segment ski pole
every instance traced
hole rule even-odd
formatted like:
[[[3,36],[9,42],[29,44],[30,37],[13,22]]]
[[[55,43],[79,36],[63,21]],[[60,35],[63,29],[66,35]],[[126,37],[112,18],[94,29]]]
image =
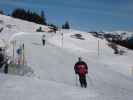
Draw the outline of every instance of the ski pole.
[[[76,86],[78,86],[78,82],[77,79],[78,81],[77,76],[76,74],[76,78],[75,82]]]
[[[87,74],[87,78],[88,78],[90,84],[93,85],[93,82],[90,76]]]

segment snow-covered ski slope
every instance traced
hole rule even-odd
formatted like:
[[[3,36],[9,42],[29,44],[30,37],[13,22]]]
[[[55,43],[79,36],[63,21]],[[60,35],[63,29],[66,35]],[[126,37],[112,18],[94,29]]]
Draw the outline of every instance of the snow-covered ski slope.
[[[2,15],[0,15],[0,28],[3,28],[2,32],[0,32],[1,36],[1,38],[8,40],[14,33],[23,32],[35,32],[37,28],[38,29],[39,27],[43,27],[41,28],[47,31],[49,29],[47,28],[49,27],[41,25],[30,22],[24,21],[25,20],[15,19],[13,18],[8,16]]]
[[[102,40],[99,40],[100,47],[99,52],[99,57],[98,54],[98,39],[93,37],[87,33],[74,30],[63,30],[56,34],[40,33],[35,33],[28,31],[25,33],[17,33],[21,35],[14,35],[9,36],[13,40],[17,40],[17,42],[24,42],[25,46],[25,53],[27,65],[31,67],[34,72],[30,78],[17,76],[7,75],[0,74],[0,81],[1,81],[0,97],[3,100],[10,100],[12,96],[14,100],[22,99],[29,100],[34,100],[38,99],[40,100],[44,99],[55,100],[109,100],[132,100],[133,96],[133,89],[132,85],[133,83],[133,79],[130,71],[133,64],[132,62],[133,52],[127,49],[123,48],[126,52],[124,55],[114,55],[112,49],[108,47],[106,41]],[[82,56],[83,60],[87,62],[89,70],[88,77],[87,75],[88,88],[84,89],[80,88],[79,84],[75,86],[76,81],[76,77],[73,68],[78,56]],[[42,47],[41,38],[42,34],[46,34],[46,46]],[[78,39],[73,36],[75,34],[81,34],[84,40]],[[23,21],[20,21],[19,24],[24,24]],[[19,32],[19,29],[16,28],[15,31]],[[62,41],[62,31],[63,33],[63,43]],[[13,23],[11,18],[9,21]],[[29,22],[26,22],[27,27]],[[30,31],[30,28],[26,29]],[[4,21],[4,16],[3,19]],[[10,30],[9,33],[10,35]]]

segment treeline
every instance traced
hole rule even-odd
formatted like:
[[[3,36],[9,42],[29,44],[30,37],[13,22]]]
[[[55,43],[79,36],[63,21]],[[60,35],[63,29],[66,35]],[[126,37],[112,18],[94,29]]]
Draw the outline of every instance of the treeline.
[[[96,31],[92,32],[88,32],[90,33],[94,36],[100,38],[105,39],[109,42],[111,42],[122,46],[133,50],[133,36],[129,38],[124,38],[127,33],[121,33],[121,35],[109,33],[99,32],[94,32]]]
[[[54,24],[47,23],[46,17],[44,11],[42,10],[39,15],[38,13],[28,10],[26,10],[21,8],[17,8],[13,10],[10,16],[12,16],[12,17],[21,19],[26,20],[31,22],[35,22],[35,23],[49,26],[55,31],[59,30],[58,29],[58,26]],[[68,21],[67,21],[60,27],[63,29],[70,29],[70,25]],[[3,10],[0,10],[0,14],[4,14]]]
[[[130,37],[123,39],[124,36],[120,35],[112,35],[110,34],[111,39],[110,37],[110,39],[106,37],[105,38],[109,41],[117,44],[122,46],[133,50],[133,37]],[[126,34],[125,32],[124,34]]]
[[[46,19],[43,11],[42,10],[40,16],[38,13],[30,11],[31,10],[27,10],[18,8],[16,9],[12,12],[11,16],[15,18],[19,18],[25,20],[33,22],[40,24],[47,25]]]
[[[132,38],[123,40],[115,40],[111,41],[113,42],[120,45],[128,48],[133,50],[133,36]]]
[[[33,22],[40,24],[47,25],[53,27],[54,27],[54,30],[56,28],[57,30],[57,26],[53,24],[48,24],[46,20],[46,15],[45,17],[44,11],[40,11],[42,12],[39,14],[35,12],[32,12],[32,11],[19,8],[18,8],[14,10],[13,11],[11,15],[11,16],[15,18],[19,18],[25,20]],[[70,25],[68,21],[67,21],[62,25],[62,29],[70,29]]]

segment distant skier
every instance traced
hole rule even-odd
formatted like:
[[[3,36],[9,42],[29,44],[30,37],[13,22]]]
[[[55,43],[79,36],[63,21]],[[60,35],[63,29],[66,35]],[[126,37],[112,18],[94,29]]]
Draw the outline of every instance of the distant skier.
[[[42,43],[44,47],[45,45],[45,40],[46,42],[45,37],[47,36],[43,35],[42,36]]]
[[[22,47],[21,46],[16,50],[17,56],[17,64],[21,64],[22,58]]]
[[[74,67],[75,73],[78,74],[79,78],[79,80],[81,87],[85,87],[86,88],[87,87],[86,74],[88,73],[88,69],[87,65],[84,61],[83,62],[81,57],[80,57],[77,59],[80,61],[76,62],[76,63]]]

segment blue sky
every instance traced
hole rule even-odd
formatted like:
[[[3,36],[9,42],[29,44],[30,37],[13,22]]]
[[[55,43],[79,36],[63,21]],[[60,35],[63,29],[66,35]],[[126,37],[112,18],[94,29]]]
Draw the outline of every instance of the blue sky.
[[[69,21],[71,24],[73,28],[89,31],[87,30],[94,30],[98,31],[103,30],[109,31],[122,30],[129,31],[133,31],[133,0],[4,0],[0,2],[0,7],[2,10],[3,8],[6,13],[11,13],[12,9],[19,8],[21,8],[30,9],[39,13],[40,13],[41,9],[45,11],[45,14],[49,23],[54,23],[59,25],[59,26],[65,22],[65,21]]]

